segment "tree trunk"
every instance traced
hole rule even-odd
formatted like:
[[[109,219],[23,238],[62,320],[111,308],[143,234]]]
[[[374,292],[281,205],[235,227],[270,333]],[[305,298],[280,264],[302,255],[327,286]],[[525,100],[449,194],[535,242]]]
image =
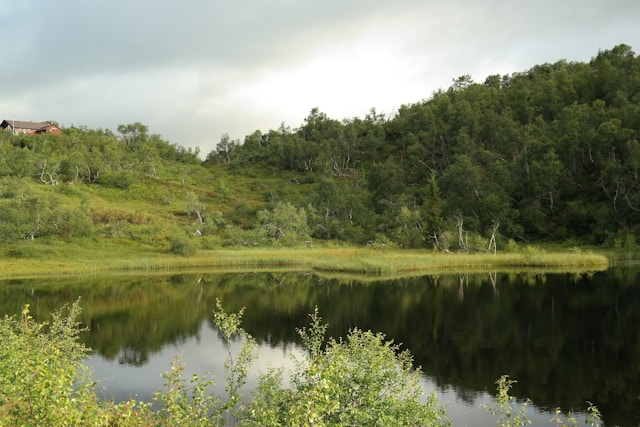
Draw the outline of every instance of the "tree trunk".
[[[492,226],[492,233],[488,246],[487,250],[490,251],[493,247],[493,251],[495,255],[497,251],[496,242],[496,234],[498,229],[500,225],[500,221],[494,220]]]
[[[457,216],[456,217],[456,227],[458,231],[459,242],[459,246],[462,251],[467,252],[469,251],[468,245],[463,228],[463,219],[461,215]]]

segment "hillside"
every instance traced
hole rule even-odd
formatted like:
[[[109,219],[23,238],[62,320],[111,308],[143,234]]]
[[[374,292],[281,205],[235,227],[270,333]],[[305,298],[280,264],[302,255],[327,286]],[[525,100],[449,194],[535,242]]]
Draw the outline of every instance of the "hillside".
[[[198,248],[214,249],[226,246],[296,245],[321,240],[415,248],[473,251],[526,243],[549,242],[632,247],[640,229],[640,60],[628,45],[620,45],[597,54],[589,63],[556,62],[509,75],[495,75],[478,84],[468,76],[457,77],[450,88],[436,92],[428,99],[401,107],[392,118],[371,111],[366,117],[336,120],[313,108],[301,128],[258,131],[237,142],[224,137],[203,163],[196,153],[164,140],[139,123],[118,126],[118,131],[66,128],[61,135],[17,135],[0,131],[0,239],[5,251],[16,251],[32,240],[100,244],[110,241],[144,246],[188,255]]]

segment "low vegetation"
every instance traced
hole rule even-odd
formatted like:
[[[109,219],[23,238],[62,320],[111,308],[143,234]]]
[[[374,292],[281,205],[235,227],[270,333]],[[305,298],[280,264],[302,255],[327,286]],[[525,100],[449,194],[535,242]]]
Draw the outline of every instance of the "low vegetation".
[[[327,246],[274,248],[226,248],[215,250],[196,249],[194,242],[186,238],[171,238],[168,251],[160,251],[151,246],[109,241],[99,246],[92,246],[88,243],[78,242],[74,243],[55,241],[44,244],[33,242],[28,245],[0,248],[0,275],[7,278],[50,276],[102,274],[106,272],[117,273],[136,273],[216,270],[221,271],[248,271],[282,269],[317,272],[322,274],[337,273],[360,275],[389,276],[429,274],[441,272],[482,270],[503,271],[516,269],[543,268],[547,270],[604,269],[609,266],[609,257],[602,253],[576,249],[568,250],[525,246],[521,249],[498,253],[447,254],[432,250],[416,250],[364,247]]]
[[[451,425],[444,408],[439,405],[435,394],[423,398],[419,382],[420,369],[413,367],[411,354],[378,333],[353,329],[345,339],[325,339],[326,328],[316,309],[308,326],[297,330],[307,351],[290,374],[290,384],[282,384],[282,371],[271,370],[260,377],[256,388],[247,399],[241,394],[253,356],[254,340],[241,328],[242,312],[229,314],[224,311],[219,301],[212,319],[228,346],[225,384],[226,396],[218,396],[209,392],[214,380],[207,374],[184,379],[182,363],[177,358],[164,376],[166,386],[157,392],[153,402],[143,402],[132,399],[121,403],[100,400],[96,393],[96,384],[82,362],[90,350],[78,342],[80,327],[76,319],[80,310],[79,301],[54,313],[50,324],[35,322],[26,305],[20,317],[6,317],[0,321],[0,337],[4,345],[0,349],[0,426],[68,425],[105,426],[217,426],[221,425],[272,426],[302,425],[319,426],[373,425],[380,426],[438,426]],[[523,426],[530,423],[526,415],[526,404],[517,412],[513,397],[508,393],[513,381],[503,376],[498,382],[495,406],[486,408],[495,416],[497,426]],[[554,425],[578,426],[577,420],[571,414],[563,415],[559,409],[551,421]],[[600,413],[590,404],[587,425],[600,425]],[[237,354],[231,350],[231,342],[242,341],[242,347]]]

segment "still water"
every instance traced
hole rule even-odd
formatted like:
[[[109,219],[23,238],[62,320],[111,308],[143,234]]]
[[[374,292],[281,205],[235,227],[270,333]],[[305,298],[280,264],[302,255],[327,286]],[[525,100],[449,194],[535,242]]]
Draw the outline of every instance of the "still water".
[[[503,373],[518,381],[512,392],[518,399],[531,398],[528,414],[534,425],[547,425],[556,406],[581,413],[591,401],[601,410],[607,426],[640,426],[640,267],[627,267],[587,273],[489,273],[428,276],[388,280],[343,280],[292,272],[125,277],[39,281],[0,281],[0,314],[19,314],[23,304],[30,303],[33,316],[44,321],[55,308],[81,297],[83,310],[80,321],[91,329],[81,337],[95,352],[89,361],[104,397],[120,401],[131,397],[148,401],[162,386],[161,374],[169,369],[173,358],[181,355],[188,374],[212,372],[222,385],[225,351],[211,316],[217,297],[228,313],[246,307],[242,326],[259,342],[259,358],[253,369],[253,377],[271,367],[291,366],[291,357],[301,353],[296,329],[308,324],[308,315],[317,306],[331,336],[345,336],[351,327],[382,332],[411,351],[417,364],[424,370],[423,385],[427,393],[435,391],[456,426],[495,426],[495,420],[479,405],[491,403],[496,381]]]

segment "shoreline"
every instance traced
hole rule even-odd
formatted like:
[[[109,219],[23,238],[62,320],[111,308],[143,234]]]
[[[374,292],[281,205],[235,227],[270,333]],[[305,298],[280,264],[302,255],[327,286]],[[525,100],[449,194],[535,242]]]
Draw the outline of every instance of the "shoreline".
[[[578,250],[540,249],[498,253],[441,253],[430,250],[379,249],[352,247],[283,248],[199,250],[196,255],[187,257],[162,252],[156,248],[113,247],[109,248],[82,248],[81,253],[65,253],[70,251],[47,251],[47,245],[42,245],[28,257],[1,257],[0,262],[0,280],[49,276],[70,276],[104,274],[135,274],[197,272],[228,272],[288,270],[297,271],[307,271],[319,274],[346,274],[381,276],[432,274],[441,272],[488,271],[513,271],[530,269],[557,271],[605,270],[611,266],[610,257],[602,253]],[[49,249],[61,249],[58,244]]]

